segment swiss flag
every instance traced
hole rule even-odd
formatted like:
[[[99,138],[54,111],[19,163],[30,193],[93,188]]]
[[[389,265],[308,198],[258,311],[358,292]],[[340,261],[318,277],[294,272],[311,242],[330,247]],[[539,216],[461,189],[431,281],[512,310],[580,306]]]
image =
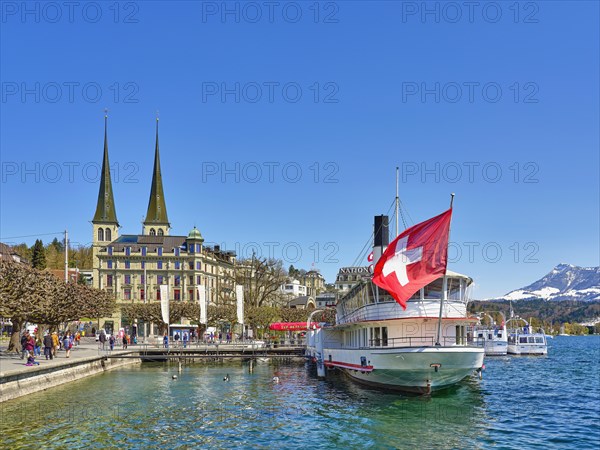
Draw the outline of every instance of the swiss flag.
[[[401,306],[406,310],[406,302],[413,294],[426,285],[444,275],[446,271],[447,261],[449,230],[452,212],[452,207],[444,213],[409,228],[400,234],[387,248],[375,266],[373,278],[373,282],[380,287],[388,291]]]

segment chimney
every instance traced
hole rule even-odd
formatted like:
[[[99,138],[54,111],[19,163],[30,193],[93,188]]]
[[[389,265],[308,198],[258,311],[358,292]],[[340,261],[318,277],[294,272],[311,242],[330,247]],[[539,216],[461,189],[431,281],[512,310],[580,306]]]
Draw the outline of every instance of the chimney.
[[[388,216],[384,215],[374,216],[374,237],[373,256],[373,260],[372,264],[375,265],[387,247],[389,243],[389,220]]]

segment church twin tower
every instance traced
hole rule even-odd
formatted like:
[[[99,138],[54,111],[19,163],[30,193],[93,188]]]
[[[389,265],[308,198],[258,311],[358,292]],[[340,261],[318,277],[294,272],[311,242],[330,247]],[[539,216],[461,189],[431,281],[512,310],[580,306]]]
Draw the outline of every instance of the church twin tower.
[[[105,116],[104,150],[99,191],[96,211],[92,220],[93,228],[93,239],[94,247],[104,246],[118,238],[119,224],[117,218],[113,194],[108,153],[107,128],[107,116]],[[169,236],[170,224],[168,218],[163,189],[160,162],[158,128],[158,117],[156,127],[156,138],[153,173],[150,195],[146,217],[144,221],[142,234],[152,236]]]

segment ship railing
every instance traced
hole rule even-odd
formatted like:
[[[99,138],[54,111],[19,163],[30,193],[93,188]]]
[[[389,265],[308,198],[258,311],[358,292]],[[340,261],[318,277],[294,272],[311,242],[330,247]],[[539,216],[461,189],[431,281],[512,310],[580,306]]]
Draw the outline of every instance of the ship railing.
[[[373,339],[369,340],[369,348],[398,348],[415,347],[436,346],[436,340],[434,336],[407,336],[409,337],[385,338]],[[465,337],[449,336],[445,336],[441,338],[439,345],[447,347],[450,346],[470,346],[483,347],[484,342],[469,340]]]

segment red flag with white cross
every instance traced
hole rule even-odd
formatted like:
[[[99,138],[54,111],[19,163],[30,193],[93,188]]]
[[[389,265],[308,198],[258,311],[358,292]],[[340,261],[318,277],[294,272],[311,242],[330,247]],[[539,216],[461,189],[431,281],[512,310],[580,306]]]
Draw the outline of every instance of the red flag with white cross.
[[[422,287],[446,274],[450,220],[451,222],[452,207],[444,213],[406,229],[389,245],[375,266],[373,280],[375,284],[389,292],[396,301],[405,309],[407,300]]]

